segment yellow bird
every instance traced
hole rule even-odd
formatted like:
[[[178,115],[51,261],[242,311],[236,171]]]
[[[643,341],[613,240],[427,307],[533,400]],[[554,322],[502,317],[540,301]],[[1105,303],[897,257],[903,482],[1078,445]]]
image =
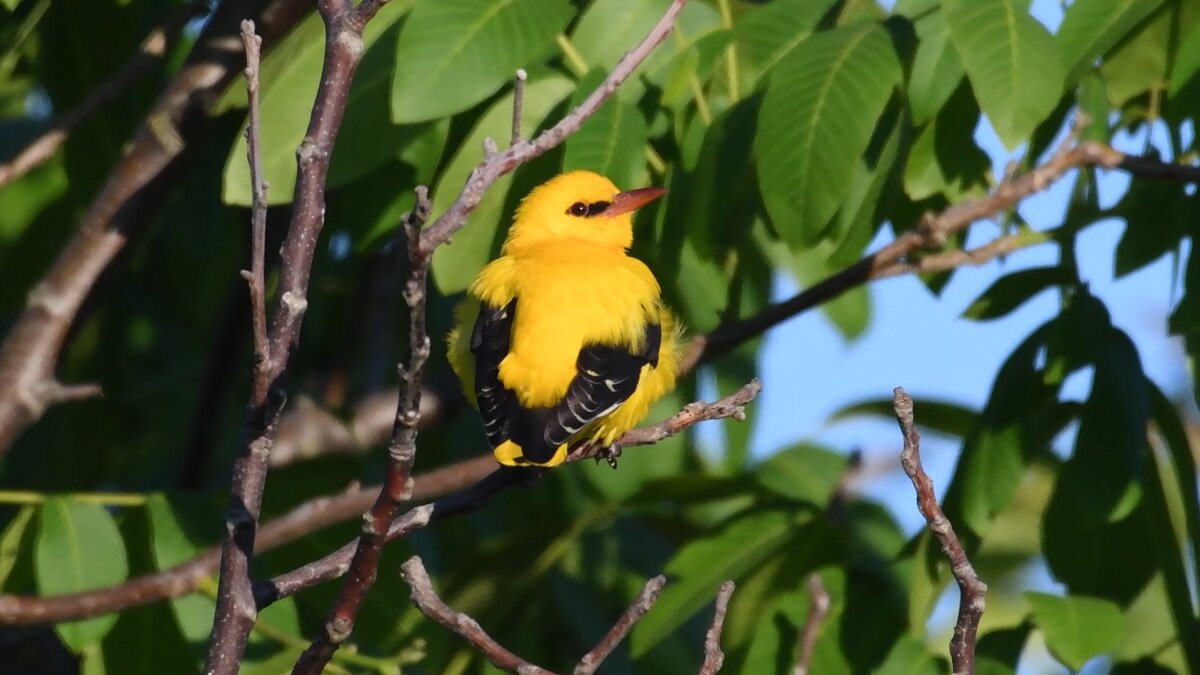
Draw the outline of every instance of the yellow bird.
[[[644,417],[653,403],[675,386],[680,345],[678,324],[661,300],[659,283],[644,263],[626,254],[633,241],[632,212],[666,192],[657,186],[622,192],[609,179],[592,172],[576,171],[559,175],[533,190],[519,205],[499,257],[487,265],[470,286],[468,301],[459,306],[459,327],[450,333],[450,361],[469,394],[473,392],[496,460],[505,465],[554,467],[564,461],[570,444],[585,441],[608,447]]]

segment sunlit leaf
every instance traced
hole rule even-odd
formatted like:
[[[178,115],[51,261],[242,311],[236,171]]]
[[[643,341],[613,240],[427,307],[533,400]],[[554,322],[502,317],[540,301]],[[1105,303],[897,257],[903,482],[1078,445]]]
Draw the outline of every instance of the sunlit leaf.
[[[1162,5],[1163,0],[1080,0],[1067,6],[1055,37],[1066,69],[1068,81],[1074,81],[1086,70],[1092,66],[1095,59],[1106,52],[1140,22]]]
[[[1073,670],[1078,671],[1092,658],[1107,652],[1116,646],[1121,634],[1123,622],[1119,606],[1106,600],[1081,596],[1057,596],[1041,593],[1030,592],[1025,594],[1033,608],[1034,622],[1045,638],[1047,646],[1058,659]]]

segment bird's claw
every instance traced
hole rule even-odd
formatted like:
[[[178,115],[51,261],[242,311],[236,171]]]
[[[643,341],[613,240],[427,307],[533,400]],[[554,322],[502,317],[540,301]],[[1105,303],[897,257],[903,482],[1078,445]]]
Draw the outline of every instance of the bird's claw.
[[[614,443],[600,448],[596,458],[597,465],[603,458],[612,469],[617,469],[618,463],[618,459],[621,455],[621,450],[620,446]]]

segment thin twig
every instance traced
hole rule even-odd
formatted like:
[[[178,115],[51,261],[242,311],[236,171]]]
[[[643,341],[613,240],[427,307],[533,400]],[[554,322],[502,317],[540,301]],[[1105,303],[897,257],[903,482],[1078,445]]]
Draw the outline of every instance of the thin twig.
[[[267,186],[262,177],[260,136],[259,69],[262,39],[255,32],[254,21],[246,20],[241,23],[241,34],[246,56],[245,76],[248,99],[248,122],[246,130],[247,149],[252,195],[251,270],[242,270],[242,276],[248,283],[252,322],[254,351],[256,359],[253,381],[255,400],[265,400],[269,383],[266,369],[270,359],[266,322],[265,278],[266,198]]]
[[[950,561],[952,573],[960,588],[960,597],[958,615],[950,645],[952,668],[954,675],[966,675],[974,672],[976,634],[985,605],[986,585],[979,579],[951,525],[937,501],[932,482],[922,467],[920,455],[920,437],[914,421],[913,400],[900,386],[893,391],[893,408],[904,439],[904,448],[901,454],[901,465],[915,487],[918,508],[939,542],[943,552]]]
[[[412,509],[392,522],[387,537],[388,541],[408,534],[442,518],[478,510],[495,494],[512,486],[533,481],[542,476],[543,469],[501,467],[467,488],[431,503]],[[757,381],[752,381],[732,394],[712,404],[692,404],[669,419],[647,428],[630,432],[618,442],[618,447],[652,442],[646,438],[666,438],[702,421],[724,417],[736,418],[744,415],[744,404],[753,398],[760,389]],[[341,576],[346,573],[356,548],[354,541],[327,555],[268,581],[256,584],[255,595],[260,609],[278,600],[312,586]],[[570,453],[565,461],[574,462],[600,456],[598,447]]]
[[[633,602],[604,637],[593,649],[583,656],[574,670],[574,675],[592,675],[625,637],[636,623],[650,610],[657,600],[658,596],[666,582],[665,576],[661,575],[649,579]]]
[[[155,64],[161,61],[167,50],[168,43],[172,41],[187,22],[207,11],[207,2],[191,1],[178,8],[151,30],[140,46],[137,53],[109,78],[94,88],[79,105],[55,118],[47,130],[20,151],[8,163],[0,164],[0,187],[9,184],[53,157],[75,127],[110,101],[122,94]]]
[[[791,675],[807,675],[817,638],[824,620],[829,610],[831,601],[829,594],[823,585],[818,574],[810,574],[806,582],[809,598],[809,607],[805,623],[800,635],[800,648]]]
[[[352,633],[357,612],[366,594],[376,579],[378,566],[388,529],[403,502],[409,500],[413,487],[411,471],[415,458],[420,409],[422,372],[430,354],[430,341],[426,327],[426,289],[430,260],[419,246],[420,232],[429,214],[430,204],[426,189],[418,186],[414,208],[404,219],[403,227],[407,236],[408,274],[403,293],[409,314],[409,361],[398,369],[403,389],[397,407],[389,453],[390,460],[387,475],[374,505],[364,520],[364,529],[345,579],[320,635],[300,656],[292,672],[298,675],[317,675],[322,672],[335,651]]]
[[[713,675],[719,671],[723,665],[725,656],[721,648],[720,641],[729,602],[735,587],[733,580],[727,580],[720,585],[716,597],[713,618],[705,637],[704,650],[704,659],[699,671],[700,675]]]
[[[530,663],[503,647],[484,631],[476,620],[449,607],[437,594],[419,556],[413,556],[401,566],[401,576],[410,587],[412,601],[425,616],[441,624],[462,637],[492,664],[500,669],[525,675],[554,675],[550,671]]]
[[[670,32],[675,18],[687,0],[673,0],[663,15],[642,41],[623,56],[603,82],[578,106],[552,127],[531,140],[515,143],[504,151],[488,157],[474,169],[453,204],[422,233],[422,247],[428,252],[445,242],[464,225],[469,215],[479,203],[487,189],[499,178],[524,163],[552,149],[577,130],[616,90],[637,68]]]
[[[213,627],[204,671],[213,675],[233,675],[239,670],[247,638],[258,616],[249,571],[254,548],[272,440],[285,398],[281,381],[298,338],[307,306],[307,289],[318,238],[324,223],[324,190],[332,148],[345,111],[351,80],[363,53],[362,30],[381,2],[365,2],[355,8],[349,0],[320,0],[317,7],[326,27],[324,65],[307,132],[297,151],[297,169],[291,222],[281,251],[279,293],[268,336],[267,365],[255,367],[255,380],[243,442],[234,462]]]
[[[527,72],[523,69],[518,69],[515,74],[513,96],[513,108],[510,143],[510,147],[515,145],[521,141],[521,128],[524,88],[527,77]]]

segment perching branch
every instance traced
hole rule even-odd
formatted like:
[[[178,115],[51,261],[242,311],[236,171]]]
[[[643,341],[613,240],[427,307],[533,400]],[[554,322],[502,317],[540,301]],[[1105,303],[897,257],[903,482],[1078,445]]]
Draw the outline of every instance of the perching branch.
[[[140,45],[137,53],[109,78],[98,86],[76,107],[56,117],[47,130],[16,154],[10,162],[0,165],[0,188],[16,180],[53,157],[75,127],[109,102],[122,94],[166,54],[168,43],[172,41],[187,22],[207,11],[207,3],[193,0],[184,4],[171,13],[158,25],[154,27]]]
[[[518,69],[515,74],[513,96],[513,110],[510,141],[510,147],[517,144],[521,141],[521,135],[520,128],[522,117],[523,100],[525,83],[527,79],[527,72],[523,69]]]
[[[601,641],[593,649],[583,656],[574,670],[572,675],[592,675],[642,617],[649,611],[656,602],[659,594],[666,582],[665,576],[659,575],[648,580],[636,598]]]
[[[499,669],[524,675],[554,675],[553,672],[530,663],[505,648],[483,630],[476,620],[449,607],[437,594],[420,558],[414,555],[401,566],[401,576],[410,587],[412,601],[425,616],[441,624],[462,637],[490,662]]]
[[[399,510],[401,503],[410,499],[413,483],[410,477],[416,453],[416,441],[420,417],[421,383],[424,366],[430,354],[430,340],[426,327],[426,290],[430,259],[420,246],[420,233],[431,208],[426,189],[418,187],[414,208],[404,219],[403,227],[407,237],[408,274],[403,293],[409,316],[409,361],[399,368],[402,390],[396,413],[389,453],[390,460],[385,480],[374,506],[364,519],[364,528],[344,582],[320,635],[298,659],[293,673],[319,675],[336,650],[351,634],[358,609],[377,576],[377,570],[389,526]]]
[[[814,573],[809,575],[806,584],[809,597],[809,607],[805,623],[800,635],[800,648],[792,670],[792,675],[807,675],[817,638],[824,620],[830,608],[831,599],[819,576]]]
[[[720,585],[716,597],[713,618],[705,637],[704,650],[704,659],[699,671],[700,675],[713,675],[719,671],[724,663],[724,654],[719,644],[730,599],[735,589],[735,583],[731,580],[727,580]]]
[[[387,535],[389,541],[408,534],[442,518],[478,510],[495,494],[515,485],[536,480],[545,470],[531,468],[501,467],[467,488],[431,503],[414,508],[392,522]],[[629,432],[614,445],[619,448],[654,442],[679,433],[703,420],[744,417],[744,407],[761,389],[756,379],[726,397],[711,404],[692,404],[667,420],[646,428]],[[356,547],[353,541],[324,557],[267,581],[255,584],[255,595],[260,609],[283,597],[287,597],[314,585],[339,577],[346,573]],[[569,454],[566,461],[573,462],[600,456],[601,448],[590,447],[582,451],[576,450]]]
[[[136,237],[159,209],[169,181],[180,180],[187,173],[167,171],[180,163],[187,152],[214,127],[204,112],[239,71],[243,52],[227,48],[231,41],[236,44],[241,19],[262,12],[260,29],[266,38],[277,38],[300,18],[310,0],[278,0],[265,12],[266,0],[218,3],[183,64],[147,115],[81,221],[79,229],[28,295],[25,306],[0,346],[0,457],[27,427],[37,421],[51,404],[81,398],[61,394],[74,388],[60,384],[56,378],[57,361],[71,327],[96,282],[132,237]]]
[[[281,251],[278,298],[267,338],[267,360],[255,368],[254,383],[242,445],[235,460],[223,542],[217,600],[205,671],[214,675],[234,675],[239,669],[246,642],[257,616],[249,571],[259,519],[271,445],[285,397],[281,380],[287,367],[292,346],[296,344],[307,307],[307,287],[319,235],[324,223],[324,189],[333,145],[344,114],[350,84],[363,52],[362,30],[383,3],[366,1],[355,8],[349,0],[322,0],[317,6],[326,28],[325,58],[319,86],[306,134],[297,152],[297,168],[292,217]]]
[[[904,439],[904,448],[901,454],[901,464],[916,490],[918,507],[941,546],[943,552],[950,561],[952,573],[960,588],[960,597],[958,615],[950,645],[953,675],[966,675],[974,672],[976,634],[985,605],[986,586],[978,577],[951,525],[937,502],[933,484],[922,467],[920,455],[920,437],[915,424],[912,399],[900,386],[893,391],[893,408]]]
[[[675,18],[687,0],[674,0],[657,23],[637,46],[625,54],[601,84],[577,107],[556,124],[529,141],[517,142],[502,152],[489,156],[473,170],[455,201],[422,234],[421,245],[428,253],[445,242],[464,225],[468,217],[483,197],[485,192],[498,178],[555,147],[584,123],[637,68],[670,32]]]

